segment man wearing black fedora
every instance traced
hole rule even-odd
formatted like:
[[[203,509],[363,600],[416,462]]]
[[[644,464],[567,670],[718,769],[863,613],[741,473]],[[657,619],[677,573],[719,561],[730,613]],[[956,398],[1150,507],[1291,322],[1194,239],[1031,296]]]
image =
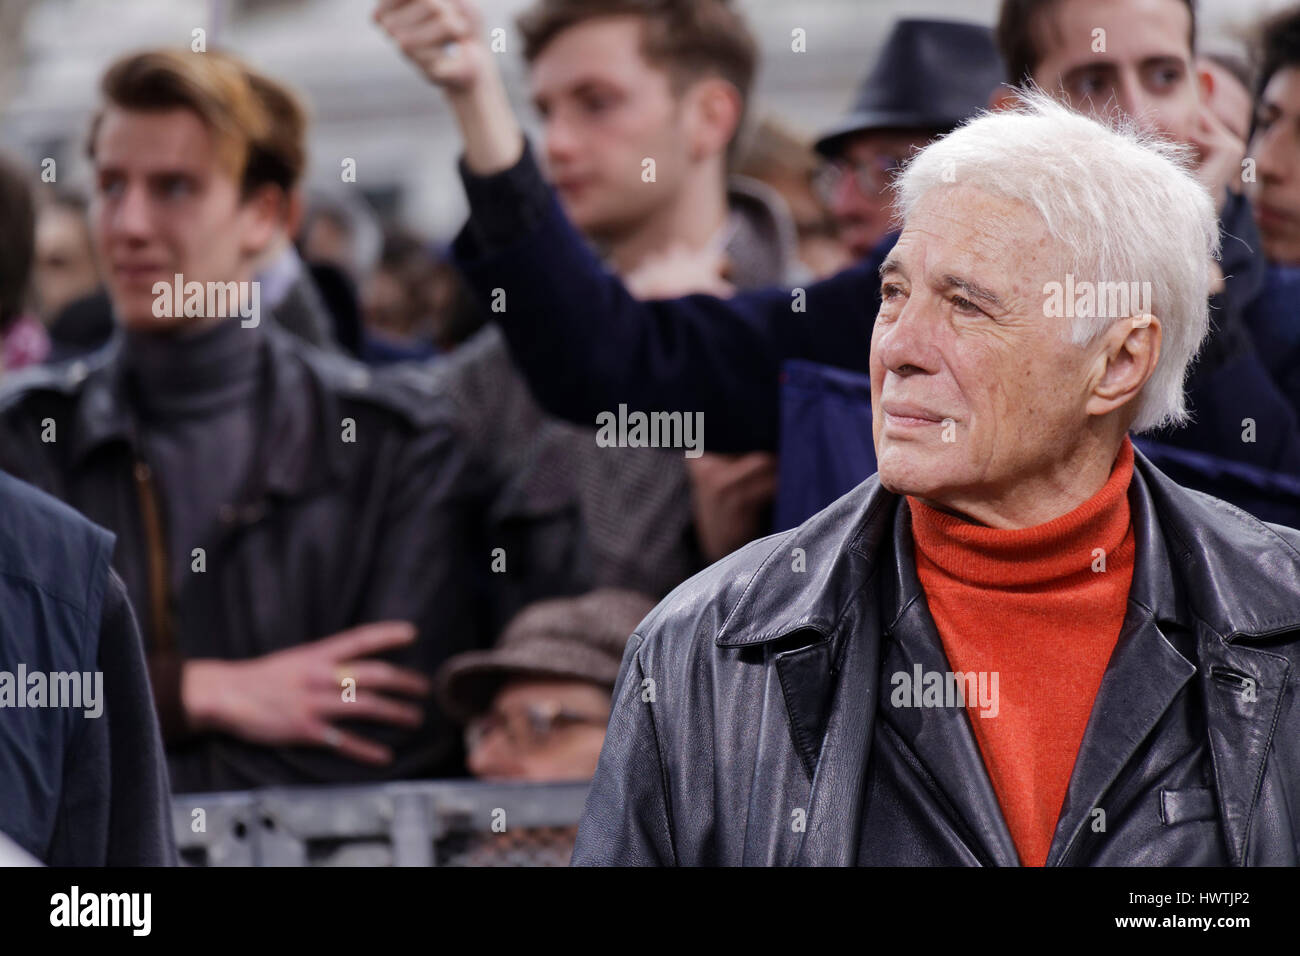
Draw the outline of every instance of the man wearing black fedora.
[[[982,109],[1004,76],[991,29],[977,24],[943,20],[901,19],[894,24],[873,67],[862,82],[849,113],[819,135],[814,148],[828,161],[816,180],[818,190],[832,212],[842,240],[856,258],[879,262],[892,246],[891,204],[887,190],[891,174],[919,149]]]

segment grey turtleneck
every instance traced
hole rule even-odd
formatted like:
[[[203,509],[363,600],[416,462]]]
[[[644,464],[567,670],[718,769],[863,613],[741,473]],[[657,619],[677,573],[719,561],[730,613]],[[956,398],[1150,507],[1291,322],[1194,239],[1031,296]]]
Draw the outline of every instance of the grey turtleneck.
[[[180,593],[191,572],[192,550],[197,547],[209,548],[218,527],[221,506],[238,502],[248,479],[258,434],[259,394],[265,341],[259,327],[245,328],[234,318],[203,329],[164,333],[128,332],[125,337],[123,356],[139,431],[140,453],[150,467],[161,499],[168,540],[168,556],[173,593]]]

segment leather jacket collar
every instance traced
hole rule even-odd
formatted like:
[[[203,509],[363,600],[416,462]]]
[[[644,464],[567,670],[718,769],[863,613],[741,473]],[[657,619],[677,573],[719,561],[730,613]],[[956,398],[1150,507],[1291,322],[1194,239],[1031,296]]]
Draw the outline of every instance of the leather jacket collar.
[[[1228,644],[1300,629],[1300,553],[1267,526],[1229,504],[1179,486],[1164,475],[1135,447],[1134,477],[1129,492],[1137,550],[1130,599],[1151,610],[1156,619],[1191,626],[1197,619]],[[812,523],[792,531],[785,547],[770,555],[728,614],[714,641],[721,648],[770,643],[807,629],[828,637],[861,587],[879,571],[892,577],[896,617],[918,594],[901,579],[902,572],[890,549],[884,550],[889,562],[881,567],[882,545],[892,540],[894,512],[901,499],[883,488],[875,475],[848,496],[863,496],[854,525],[828,539],[823,525]],[[806,580],[792,595],[785,563],[801,548],[806,558]],[[1249,566],[1251,574],[1224,576],[1226,561],[1234,571]],[[825,561],[828,548],[837,557]]]

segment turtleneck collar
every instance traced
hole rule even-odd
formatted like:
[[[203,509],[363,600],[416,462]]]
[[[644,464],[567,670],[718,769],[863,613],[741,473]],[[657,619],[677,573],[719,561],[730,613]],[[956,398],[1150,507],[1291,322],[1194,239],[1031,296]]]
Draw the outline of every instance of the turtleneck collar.
[[[123,344],[123,362],[136,404],[148,419],[172,419],[205,416],[250,400],[256,392],[261,365],[263,336],[259,327],[244,328],[238,319],[231,318],[197,330],[185,329],[174,332],[126,331]]]
[[[912,519],[912,532],[918,556],[948,578],[982,588],[1022,589],[1029,586],[1042,587],[1064,584],[1077,575],[1092,575],[1095,549],[1103,549],[1109,561],[1124,544],[1131,523],[1127,495],[1133,471],[1134,454],[1131,440],[1126,436],[1105,485],[1091,498],[1066,514],[1033,527],[1018,529],[989,528],[937,510],[908,495]]]

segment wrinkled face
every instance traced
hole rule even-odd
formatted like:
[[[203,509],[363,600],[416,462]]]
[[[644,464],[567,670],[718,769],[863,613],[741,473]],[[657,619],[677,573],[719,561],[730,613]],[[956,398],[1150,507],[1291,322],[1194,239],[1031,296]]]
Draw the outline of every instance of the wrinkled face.
[[[611,709],[608,689],[583,681],[516,679],[504,685],[496,694],[489,712],[476,723],[466,759],[472,775],[485,779],[544,782],[590,779],[595,773]]]
[[[1300,67],[1288,67],[1279,70],[1271,77],[1261,97],[1257,110],[1256,130],[1250,144],[1249,155],[1256,158],[1256,182],[1246,184],[1266,256],[1270,261],[1300,266]]]
[[[1199,94],[1189,41],[1190,13],[1183,0],[1062,0],[1039,17],[1037,47],[1043,53],[1032,78],[1047,91],[1063,90],[1070,105],[1080,112],[1104,115],[1116,106],[1146,128],[1178,143],[1193,143],[1198,120]]]
[[[865,258],[891,229],[892,193],[887,189],[893,172],[932,139],[924,131],[882,130],[861,133],[847,140],[835,163],[838,174],[829,178],[825,198],[838,227],[840,237],[855,258]]]
[[[634,15],[591,19],[566,29],[547,44],[531,66],[531,95],[542,120],[545,160],[568,217],[589,237],[617,236],[633,229],[675,193],[689,165],[689,138],[686,131],[689,93],[680,100],[673,93],[667,72],[646,62],[641,51],[642,20]],[[654,159],[655,182],[643,182],[643,160]]]
[[[1051,465],[1079,442],[1087,423],[1089,352],[1068,344],[1062,333],[1069,318],[1045,318],[1044,289],[1048,282],[1061,282],[1068,257],[1031,208],[962,184],[932,189],[914,210],[882,270],[882,305],[873,330],[870,359],[874,439],[881,482],[890,491],[917,496],[940,506],[1004,499],[1017,484],[1051,472]]]
[[[37,223],[33,282],[41,309],[47,321],[52,319],[69,303],[94,291],[98,284],[98,273],[90,243],[87,224],[83,216],[67,206],[51,205],[40,211]]]
[[[92,235],[117,316],[127,328],[160,329],[205,321],[194,317],[155,317],[153,284],[162,281],[172,284],[177,273],[185,283],[248,281],[252,260],[270,239],[274,229],[274,204],[241,201],[238,182],[218,162],[212,134],[198,115],[186,109],[131,111],[109,107],[98,129],[95,147],[95,191],[91,205]]]

